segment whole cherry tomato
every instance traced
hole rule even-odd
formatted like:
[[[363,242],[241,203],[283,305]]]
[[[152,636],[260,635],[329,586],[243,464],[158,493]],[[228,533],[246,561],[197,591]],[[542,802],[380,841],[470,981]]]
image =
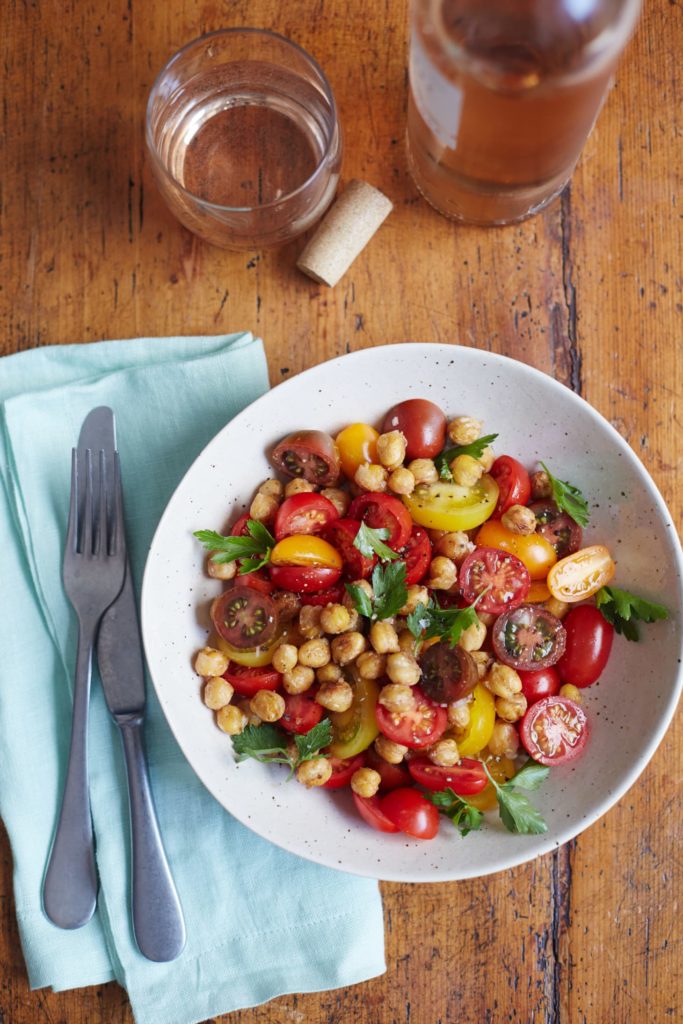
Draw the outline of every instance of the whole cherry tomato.
[[[527,671],[521,670],[518,673],[522,682],[522,692],[528,703],[530,705],[545,697],[558,695],[561,685],[561,680],[556,667],[550,666],[544,669]]]
[[[383,425],[383,433],[398,430],[404,434],[407,442],[406,459],[433,458],[443,449],[446,435],[446,417],[440,408],[432,402],[424,399],[409,399],[395,405],[386,414]]]
[[[363,464],[372,463],[377,463],[376,443],[379,433],[370,425],[362,423],[355,423],[346,427],[337,435],[336,442],[340,457],[342,470],[345,476],[352,480],[358,467]]]
[[[416,790],[411,788],[394,789],[379,801],[381,812],[403,832],[411,837],[426,840],[434,838],[438,832],[439,822],[439,813],[436,807]]]
[[[557,670],[563,682],[572,684],[580,688],[585,688],[596,682],[604,670],[610,654],[614,635],[614,627],[606,621],[598,609],[591,605],[581,605],[570,610],[563,621],[567,636],[565,653],[557,663]]]

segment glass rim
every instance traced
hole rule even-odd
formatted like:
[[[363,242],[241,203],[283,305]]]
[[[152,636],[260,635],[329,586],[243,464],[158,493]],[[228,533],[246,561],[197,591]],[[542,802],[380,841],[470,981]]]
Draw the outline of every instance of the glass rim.
[[[241,26],[213,31],[192,39],[172,54],[157,74],[151,87],[146,106],[145,121],[145,138],[148,150],[156,165],[167,179],[185,195],[205,208],[225,213],[244,214],[266,211],[298,196],[314,182],[326,164],[339,133],[339,124],[336,101],[329,81],[319,62],[299,44],[280,33],[264,28]],[[163,76],[171,69],[172,65],[193,48],[213,38],[224,37],[238,34],[249,34],[260,35],[284,43],[298,52],[312,66],[319,76],[326,96],[329,102],[332,121],[330,136],[314,170],[297,188],[273,201],[256,206],[234,206],[214,203],[199,196],[190,190],[172,174],[161,157],[152,135],[151,122],[151,108]]]

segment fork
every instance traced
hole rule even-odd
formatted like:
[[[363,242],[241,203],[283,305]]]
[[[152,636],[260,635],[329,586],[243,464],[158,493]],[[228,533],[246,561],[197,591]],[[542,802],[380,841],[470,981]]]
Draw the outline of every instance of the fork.
[[[60,813],[43,886],[43,907],[49,919],[61,928],[73,929],[83,926],[91,917],[96,907],[97,887],[92,826],[90,814],[87,768],[88,753],[87,726],[93,649],[98,627],[103,614],[118,596],[124,581],[126,558],[120,474],[117,454],[114,455],[113,472],[108,472],[104,449],[99,451],[98,495],[94,495],[92,450],[73,448],[72,452],[70,505],[62,574],[64,589],[78,617],[78,643],[74,683],[71,739]],[[79,462],[85,467],[85,484],[81,482]]]

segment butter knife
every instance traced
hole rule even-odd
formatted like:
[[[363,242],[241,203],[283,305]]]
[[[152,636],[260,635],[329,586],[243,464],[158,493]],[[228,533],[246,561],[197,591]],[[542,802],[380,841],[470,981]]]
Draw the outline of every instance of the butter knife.
[[[143,736],[143,723],[146,703],[143,656],[132,577],[127,563],[124,584],[119,596],[102,618],[97,641],[97,660],[105,698],[110,712],[120,731],[124,752],[129,794],[132,864],[131,902],[134,935],[140,952],[151,961],[166,962],[177,959],[185,945],[185,928],[181,906],[166,857],[156,817],[147,768]],[[103,406],[91,411],[83,423],[79,444],[96,450],[104,449],[106,458],[116,449],[115,420],[111,408]]]

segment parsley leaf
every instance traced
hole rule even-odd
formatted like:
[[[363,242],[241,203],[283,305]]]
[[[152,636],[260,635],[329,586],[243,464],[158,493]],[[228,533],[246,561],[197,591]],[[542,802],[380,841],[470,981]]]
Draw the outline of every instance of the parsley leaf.
[[[362,522],[355,538],[352,544],[366,557],[371,557],[375,554],[383,561],[392,561],[398,558],[398,554],[382,542],[389,537],[390,531],[386,528],[373,529]]]
[[[354,605],[358,613],[374,620],[386,619],[394,616],[407,601],[406,565],[403,559],[383,565],[378,563],[374,568],[371,581],[374,593],[371,599],[358,584],[346,584],[346,589],[354,601]]]
[[[328,745],[332,742],[332,729],[330,719],[324,718],[305,734],[295,734],[294,739],[299,755],[297,765],[318,755],[319,751]]]
[[[211,560],[217,563],[240,561],[240,574],[251,573],[269,562],[271,551],[275,544],[275,540],[266,527],[258,521],[248,519],[246,524],[250,536],[224,536],[214,531],[206,530],[195,531],[194,536],[212,553]]]
[[[636,620],[647,623],[667,619],[669,614],[666,607],[646,600],[626,591],[615,587],[605,586],[596,593],[596,605],[605,619],[613,625],[618,634],[624,635],[628,641],[639,641],[639,634]]]
[[[446,816],[451,820],[464,839],[471,831],[475,831],[480,829],[483,819],[482,811],[457,794],[450,787],[440,791],[427,791],[423,795]]]
[[[478,595],[473,604],[463,609],[441,609],[432,597],[427,606],[419,602],[415,609],[407,618],[407,627],[416,640],[425,640],[437,637],[447,640],[451,646],[455,646],[465,630],[480,621],[476,612],[476,605],[490,588],[489,586]]]
[[[469,455],[476,459],[480,459],[486,447],[493,443],[499,435],[497,433],[484,436],[467,445],[458,446],[445,450],[433,460],[441,480],[452,482],[453,478],[450,468],[450,464],[458,455]]]
[[[330,744],[332,740],[332,729],[330,720],[325,718],[305,734],[295,734],[294,739],[297,750],[297,757],[292,757],[287,749],[288,737],[274,725],[266,723],[257,726],[249,725],[239,734],[232,737],[233,748],[239,761],[251,758],[263,763],[284,763],[290,767],[290,777],[299,765],[317,756],[322,748]]]
[[[573,519],[576,523],[583,527],[588,524],[590,516],[588,504],[584,496],[580,490],[569,482],[560,480],[552,475],[547,466],[541,461],[542,466],[549,478],[552,490],[552,496],[557,506]]]
[[[517,787],[521,789],[534,790],[542,783],[550,770],[530,759],[511,780],[501,785],[492,776],[484,762],[484,769],[495,790],[502,822],[509,831],[520,834],[540,834],[547,832],[547,826],[539,811],[535,808],[524,794],[516,791]]]

